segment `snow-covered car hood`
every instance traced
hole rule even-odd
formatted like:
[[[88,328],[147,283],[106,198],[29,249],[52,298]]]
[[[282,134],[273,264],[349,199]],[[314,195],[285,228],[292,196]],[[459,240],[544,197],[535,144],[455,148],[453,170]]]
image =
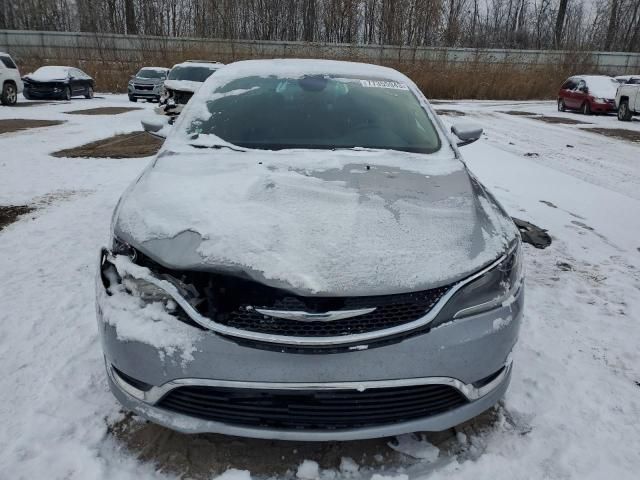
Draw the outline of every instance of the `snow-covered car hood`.
[[[344,151],[230,152],[218,150],[176,153],[166,150],[124,194],[114,216],[114,234],[167,268],[227,272],[304,295],[375,295],[420,290],[451,283],[476,271],[498,258],[518,234],[513,223],[458,159],[441,154],[419,155],[398,152]]]
[[[169,89],[187,92],[191,92],[196,93],[203,83],[194,81],[184,80],[164,80],[164,86]]]

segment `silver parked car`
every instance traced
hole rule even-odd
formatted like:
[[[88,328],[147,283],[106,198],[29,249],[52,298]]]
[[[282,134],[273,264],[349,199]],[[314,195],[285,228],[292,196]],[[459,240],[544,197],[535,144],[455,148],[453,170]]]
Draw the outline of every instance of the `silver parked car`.
[[[457,147],[477,140],[483,131],[469,124],[455,125],[449,134],[421,92],[407,77],[392,69],[362,64],[314,60],[261,60],[236,63],[223,67],[202,86],[182,112],[159,154],[122,196],[113,216],[111,246],[102,250],[97,278],[97,314],[110,388],[123,406],[154,422],[185,432],[216,432],[252,437],[297,440],[344,440],[448,429],[477,415],[494,405],[505,394],[512,371],[511,353],[518,336],[524,302],[521,240],[515,225],[492,196],[465,167]]]
[[[169,68],[159,67],[143,67],[128,81],[128,97],[131,102],[137,102],[138,99],[145,99],[148,101],[159,101],[163,88],[164,83],[167,78],[169,72]]]

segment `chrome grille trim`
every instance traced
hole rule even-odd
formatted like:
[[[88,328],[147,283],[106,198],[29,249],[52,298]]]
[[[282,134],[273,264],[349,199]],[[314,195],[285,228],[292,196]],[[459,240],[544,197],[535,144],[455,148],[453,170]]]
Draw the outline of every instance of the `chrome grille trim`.
[[[505,259],[506,255],[502,256],[482,270],[453,285],[449,290],[433,307],[426,315],[414,321],[390,328],[357,334],[327,337],[301,337],[267,334],[248,331],[226,326],[216,322],[200,314],[185,298],[181,296],[177,288],[169,281],[156,278],[151,272],[144,279],[168,293],[192,320],[203,327],[220,334],[250,340],[278,344],[302,346],[329,346],[349,344],[355,344],[366,345],[367,342],[382,338],[400,334],[428,325],[439,313],[453,296],[463,287],[497,266]],[[104,249],[103,254],[109,262],[115,264],[115,259],[111,253]]]
[[[455,378],[449,377],[432,377],[354,382],[267,382],[215,380],[196,378],[188,378],[172,380],[160,386],[154,386],[147,391],[139,390],[121,378],[110,364],[106,365],[107,373],[112,381],[121,389],[133,397],[150,404],[155,404],[170,391],[181,386],[204,386],[272,390],[360,390],[425,385],[445,385],[453,387],[459,391],[470,401],[477,400],[483,397],[499,386],[510,373],[512,366],[512,356],[509,355],[504,366],[498,375],[488,383],[480,387],[465,383]]]

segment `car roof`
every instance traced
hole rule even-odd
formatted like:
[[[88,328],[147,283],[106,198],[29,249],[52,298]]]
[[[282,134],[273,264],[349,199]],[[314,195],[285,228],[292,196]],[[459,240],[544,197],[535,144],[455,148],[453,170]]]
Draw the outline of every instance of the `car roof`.
[[[615,78],[608,75],[598,75],[589,74],[585,75],[574,75],[569,78],[576,79],[581,79],[587,81],[595,79],[601,79],[606,78],[610,79],[615,80]]]
[[[368,77],[395,81],[404,83],[410,80],[405,75],[391,68],[371,64],[343,61],[311,59],[273,59],[269,60],[249,60],[236,62],[227,65],[216,74],[219,79],[221,74],[232,77],[248,76],[266,74],[280,76],[295,76],[321,74],[341,75],[364,78]]]
[[[225,65],[217,62],[195,61],[188,60],[184,62],[173,65],[172,69],[173,68],[180,67],[201,67],[213,69],[218,69]]]
[[[166,67],[160,67],[148,66],[144,66],[146,67],[141,67],[140,70],[148,69],[151,70],[156,70],[165,71],[170,69]]]

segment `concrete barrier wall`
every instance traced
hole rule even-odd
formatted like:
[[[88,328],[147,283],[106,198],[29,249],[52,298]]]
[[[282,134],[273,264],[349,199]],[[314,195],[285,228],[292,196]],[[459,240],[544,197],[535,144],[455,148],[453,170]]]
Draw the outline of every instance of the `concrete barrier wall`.
[[[196,53],[205,59],[227,61],[246,58],[303,57],[362,60],[377,63],[427,63],[440,62],[451,65],[472,63],[520,65],[524,67],[574,64],[589,68],[594,71],[616,75],[628,73],[640,73],[640,53],[599,52],[450,48],[410,47],[293,42],[153,37],[81,33],[0,30],[0,51],[7,51],[19,58],[56,59],[71,55],[80,60],[93,61],[97,60],[141,64],[148,56],[176,59],[183,54],[191,57]]]

